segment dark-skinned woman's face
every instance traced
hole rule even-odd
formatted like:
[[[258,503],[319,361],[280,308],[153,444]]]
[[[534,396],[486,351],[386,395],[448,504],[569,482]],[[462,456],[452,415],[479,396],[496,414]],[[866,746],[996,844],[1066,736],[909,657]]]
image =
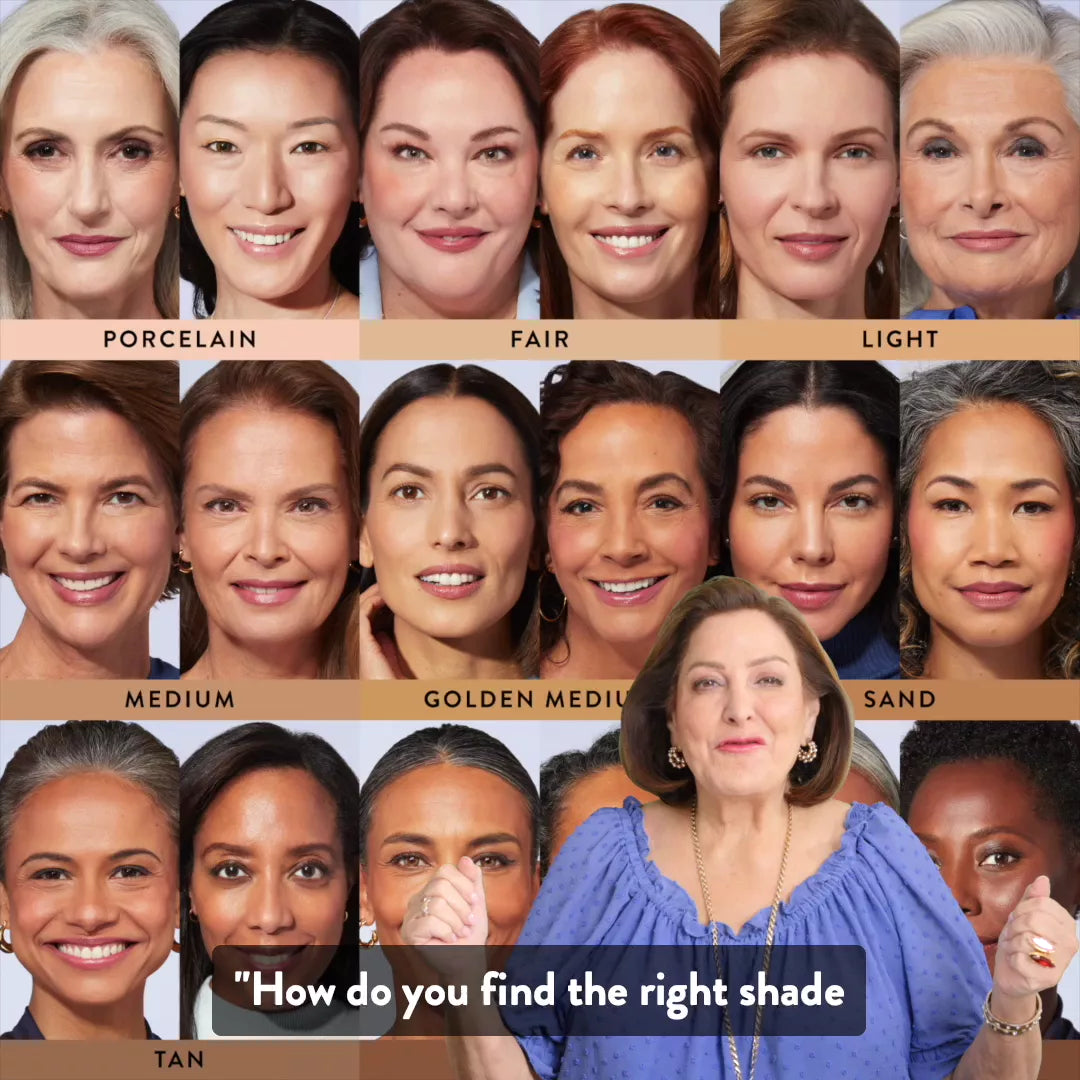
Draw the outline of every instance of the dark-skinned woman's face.
[[[917,790],[907,819],[911,828],[922,841],[983,944],[992,973],[999,934],[1027,886],[1041,873],[1050,877],[1052,897],[1073,913],[1080,902],[1080,858],[1069,855],[1061,826],[1038,813],[1038,793],[1023,770],[1005,759],[954,762],[933,768]]]

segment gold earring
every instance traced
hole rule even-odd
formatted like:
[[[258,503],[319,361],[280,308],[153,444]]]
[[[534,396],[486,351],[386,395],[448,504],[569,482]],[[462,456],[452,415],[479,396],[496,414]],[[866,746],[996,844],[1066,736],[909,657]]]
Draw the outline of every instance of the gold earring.
[[[818,754],[818,746],[812,738],[808,743],[803,745],[797,754],[797,761],[804,764],[810,763],[814,761]]]
[[[538,229],[542,228],[542,220],[538,217],[533,217],[531,224],[531,228]]]
[[[179,572],[186,575],[190,575],[193,571],[193,565],[189,562],[185,562],[182,548],[179,548],[175,565]]]
[[[172,951],[175,953],[181,953],[181,944],[178,940],[174,940],[172,944]]]
[[[373,948],[378,944],[379,938],[378,932],[376,926],[372,923],[370,936],[365,940],[362,933],[365,927],[361,923],[361,935],[359,941],[360,946],[364,948]]]
[[[362,215],[359,219],[359,224],[360,228],[365,228],[368,224],[368,220],[366,216]]]
[[[8,929],[7,923],[0,923],[0,952],[10,954],[15,952],[9,936],[8,942],[4,940],[4,934]]]
[[[542,571],[538,582],[537,591],[538,602],[537,609],[539,615],[542,620],[549,623],[556,623],[562,618],[567,606],[567,598],[564,593],[562,604],[558,611],[555,615],[550,617],[543,612],[541,596],[541,588],[544,575],[551,572],[545,567]],[[552,574],[553,579],[555,575]]]
[[[670,765],[675,769],[681,770],[687,768],[687,764],[684,756],[681,750],[673,744],[669,749],[667,755]]]
[[[181,204],[179,201],[173,209],[173,215],[178,222],[181,218]]]

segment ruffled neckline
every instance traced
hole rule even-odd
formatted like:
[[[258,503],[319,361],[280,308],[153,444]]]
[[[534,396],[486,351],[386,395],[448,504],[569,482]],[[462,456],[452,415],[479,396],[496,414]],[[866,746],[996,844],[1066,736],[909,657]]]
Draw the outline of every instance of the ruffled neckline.
[[[697,905],[683,886],[664,875],[650,858],[650,842],[645,828],[642,802],[628,795],[619,814],[623,828],[628,862],[638,884],[647,898],[655,904],[661,913],[675,924],[690,938],[705,941],[711,939],[711,928],[699,921]],[[855,864],[856,847],[867,826],[873,819],[876,809],[861,803],[853,803],[845,818],[841,847],[830,855],[815,874],[796,886],[789,900],[781,902],[778,920],[778,932],[785,932],[802,921],[836,890],[838,883],[851,872]],[[716,922],[719,942],[737,944],[756,944],[765,940],[772,906],[761,910],[745,923],[737,935],[726,923]]]

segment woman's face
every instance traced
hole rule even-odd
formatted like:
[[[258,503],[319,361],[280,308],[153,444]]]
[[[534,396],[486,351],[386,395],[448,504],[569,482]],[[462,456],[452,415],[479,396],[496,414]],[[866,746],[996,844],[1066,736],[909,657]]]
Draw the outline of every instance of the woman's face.
[[[938,631],[972,649],[1015,647],[1041,632],[1065,592],[1077,526],[1075,506],[1060,449],[1050,429],[1028,409],[1013,403],[966,407],[938,425],[927,440],[922,462],[912,487],[908,517],[912,580],[917,599]]]
[[[533,830],[527,805],[522,795],[505,781],[486,770],[443,763],[414,769],[385,787],[376,800],[366,844],[367,862],[361,873],[362,921],[376,924],[382,944],[402,945],[400,930],[410,898],[420,891],[439,867],[469,857],[482,869],[489,924],[487,945],[513,945],[523,927],[539,885],[538,869],[533,859]]]
[[[600,52],[576,66],[550,103],[550,129],[541,158],[541,188],[543,203],[571,277],[575,294],[615,305],[663,304],[666,299],[691,296],[710,209],[708,175],[715,166],[695,135],[694,106],[669,63],[651,49],[636,49]]]
[[[357,134],[347,98],[339,77],[328,63],[286,51],[272,53],[237,51],[217,54],[198,68],[182,118],[180,131],[182,188],[193,223],[218,277],[219,291],[224,283],[238,294],[266,301],[282,300],[296,293],[329,264],[330,253],[343,230],[351,204],[357,197],[359,158]]]
[[[1055,276],[1069,263],[1080,242],[1080,128],[1069,112],[1061,80],[1051,68],[1015,59],[943,59],[928,65],[905,91],[902,155],[903,216],[913,256],[934,286],[931,307],[954,307],[954,301],[980,302],[1036,295],[1048,306]]]
[[[341,596],[356,549],[342,448],[332,424],[305,413],[245,404],[216,413],[195,434],[184,484],[184,529],[180,541],[210,623],[235,641],[266,645],[297,643],[318,634]]]
[[[0,893],[0,921],[8,924],[16,956],[33,978],[36,990],[64,1003],[73,1011],[91,1010],[141,998],[145,980],[164,963],[171,950],[179,921],[178,848],[170,824],[162,810],[144,790],[112,774],[94,772],[66,776],[38,788],[18,809],[5,855],[6,874]]]
[[[838,54],[770,57],[753,66],[732,90],[730,118],[721,148],[721,188],[743,293],[748,275],[755,289],[799,302],[822,301],[851,294],[862,298],[866,272],[878,251],[890,211],[899,198],[893,101],[883,80],[852,57]]]
[[[27,614],[49,638],[81,653],[127,643],[125,639],[146,633],[148,614],[165,589],[177,540],[174,502],[165,477],[135,429],[121,417],[105,409],[79,410],[52,407],[16,425],[10,437],[8,480],[0,526],[7,568]]]
[[[744,437],[739,456],[737,484],[728,523],[732,564],[735,574],[794,604],[821,640],[833,638],[867,605],[885,577],[893,528],[893,484],[884,450],[851,410],[835,407],[809,409],[793,405],[771,413]]]
[[[1068,857],[1061,826],[1037,812],[1038,796],[1024,772],[1010,761],[999,759],[950,763],[934,767],[916,791],[908,817],[909,827],[921,839],[984,946],[991,973],[994,967],[998,937],[1029,884],[1039,875],[1049,875],[1052,897],[1073,912],[1080,901],[1080,860]]]
[[[715,797],[755,795],[783,791],[801,745],[812,739],[820,702],[806,693],[795,650],[779,625],[765,611],[743,610],[709,616],[692,632],[678,676],[674,711],[668,725],[672,744],[681,749],[699,790],[707,791]]]
[[[307,771],[299,768],[266,768],[243,774],[224,787],[205,814],[194,837],[194,863],[189,887],[190,905],[208,955],[218,946],[294,948],[299,950],[307,946],[336,946],[340,943],[351,883],[338,829],[336,804],[328,791]]]
[[[710,546],[709,498],[699,466],[697,438],[688,421],[672,408],[639,404],[607,404],[594,407],[559,443],[560,468],[549,503],[547,535],[550,567],[567,599],[568,635],[585,634],[615,645],[651,643],[670,610],[688,590],[702,582],[712,557]]]
[[[430,397],[413,402],[398,413],[383,430],[368,468],[370,495],[361,537],[361,562],[375,568],[382,596],[394,616],[432,638],[462,640],[500,627],[521,595],[533,545],[535,526],[532,477],[521,441],[512,425],[490,403],[471,397]]]
[[[512,277],[513,291],[537,202],[537,143],[524,98],[509,70],[492,54],[477,49],[454,54],[423,48],[400,57],[384,78],[363,150],[361,198],[384,278],[433,307],[466,315],[474,313]]]
[[[128,47],[106,47],[88,53],[46,52],[33,61],[13,83],[0,148],[0,205],[12,212],[22,250],[30,265],[33,290],[72,304],[123,299],[152,283],[155,265],[177,195],[176,117],[157,72]]]

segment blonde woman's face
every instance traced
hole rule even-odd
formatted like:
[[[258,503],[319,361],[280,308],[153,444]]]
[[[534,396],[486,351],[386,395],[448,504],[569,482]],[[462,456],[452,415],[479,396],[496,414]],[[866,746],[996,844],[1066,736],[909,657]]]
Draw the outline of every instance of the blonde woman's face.
[[[147,62],[126,47],[107,47],[84,54],[49,51],[31,62],[12,84],[0,148],[0,206],[9,209],[30,268],[35,307],[102,304],[111,311],[152,288],[154,269],[177,196],[176,118],[159,76]]]

